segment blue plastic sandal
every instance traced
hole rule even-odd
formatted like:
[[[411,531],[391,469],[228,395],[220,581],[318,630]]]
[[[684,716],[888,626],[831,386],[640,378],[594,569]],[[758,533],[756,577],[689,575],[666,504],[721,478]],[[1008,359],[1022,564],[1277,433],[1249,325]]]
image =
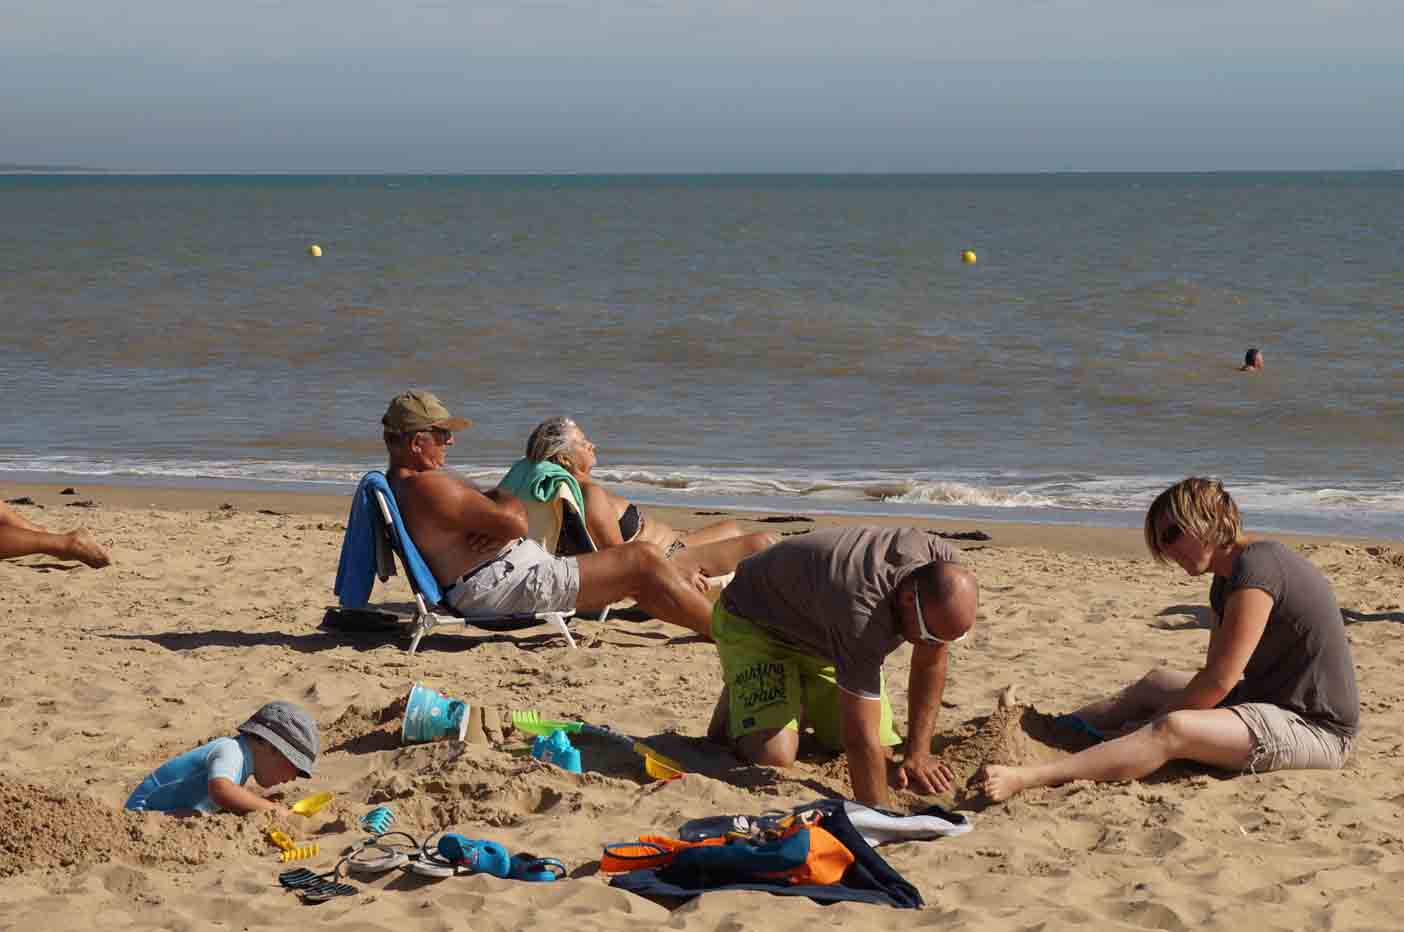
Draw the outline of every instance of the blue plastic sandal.
[[[563,878],[566,874],[566,868],[560,860],[553,858],[539,858],[529,854],[520,854],[512,857],[510,875],[511,879],[533,882],[550,882]]]
[[[477,839],[469,839],[457,833],[446,833],[437,842],[438,855],[455,867],[463,868],[473,873],[486,873],[506,879],[511,875],[512,860],[505,847],[496,842]]]

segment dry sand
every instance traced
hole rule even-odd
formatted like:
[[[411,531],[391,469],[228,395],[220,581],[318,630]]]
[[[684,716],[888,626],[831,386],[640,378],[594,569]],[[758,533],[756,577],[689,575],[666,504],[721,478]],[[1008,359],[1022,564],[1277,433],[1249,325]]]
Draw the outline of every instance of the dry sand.
[[[69,497],[48,486],[6,486],[3,497],[32,496],[22,513],[58,531],[82,523],[113,551],[115,565],[100,572],[38,556],[0,563],[0,628],[6,671],[0,690],[0,929],[163,928],[513,929],[552,925],[578,930],[635,928],[807,930],[816,927],[982,929],[1399,929],[1397,884],[1404,878],[1404,704],[1404,544],[1292,538],[1329,576],[1346,611],[1361,685],[1363,734],[1345,771],[1234,777],[1179,765],[1140,783],[1054,787],[988,809],[961,794],[941,801],[973,813],[975,830],[960,838],[883,847],[882,854],[921,890],[929,905],[922,913],[746,894],[711,894],[674,911],[610,887],[594,871],[602,846],[708,814],[753,813],[847,791],[843,761],[811,758],[789,773],[741,765],[700,738],[720,684],[710,646],[658,621],[579,622],[586,641],[574,653],[550,635],[435,634],[412,659],[393,636],[352,637],[319,631],[339,552],[346,497],[83,487]],[[938,743],[962,779],[984,760],[1028,760],[1060,753],[1046,719],[1114,688],[1161,662],[1192,670],[1204,655],[1207,582],[1149,562],[1134,531],[923,521],[932,530],[986,530],[992,541],[960,544],[982,581],[981,625],[954,653]],[[448,827],[567,862],[570,880],[537,886],[478,876],[431,882],[389,873],[354,897],[306,907],[274,884],[279,868],[255,820],[225,815],[184,820],[120,810],[129,789],[162,760],[232,728],[263,700],[286,697],[312,710],[323,727],[324,753],[315,778],[290,785],[288,800],[324,788],[338,793],[328,810],[290,826],[299,841],[321,844],[320,869],[359,834],[354,820],[376,803],[393,807],[399,827],[418,835]],[[647,783],[633,755],[586,743],[587,774],[573,775],[531,760],[518,746],[398,745],[399,707],[413,680],[472,702],[584,718],[648,738],[698,771],[674,782]],[[906,710],[906,649],[888,661],[899,720]],[[373,597],[403,613],[411,596],[399,577]],[[674,510],[666,520],[686,527],[716,519]],[[755,524],[747,525],[790,533],[817,526],[806,522]],[[999,709],[1000,691],[1017,686],[1013,706]]]

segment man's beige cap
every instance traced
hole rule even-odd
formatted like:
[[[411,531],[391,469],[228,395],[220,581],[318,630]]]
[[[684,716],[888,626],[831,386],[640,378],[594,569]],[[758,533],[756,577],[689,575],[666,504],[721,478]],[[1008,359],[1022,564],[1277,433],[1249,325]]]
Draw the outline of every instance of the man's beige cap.
[[[472,421],[459,417],[454,417],[435,395],[426,391],[411,390],[392,399],[381,421],[385,428],[396,433],[408,433],[437,427],[451,431],[459,431],[471,427]]]

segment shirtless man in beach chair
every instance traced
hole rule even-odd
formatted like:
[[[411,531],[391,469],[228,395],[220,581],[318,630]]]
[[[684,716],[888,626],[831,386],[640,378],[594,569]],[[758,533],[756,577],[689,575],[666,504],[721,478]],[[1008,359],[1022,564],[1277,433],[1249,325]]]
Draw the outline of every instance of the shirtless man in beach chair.
[[[111,558],[106,550],[81,529],[64,534],[53,533],[29,521],[6,504],[0,503],[0,560],[35,554],[42,554],[65,560],[75,560],[94,568],[103,568],[110,564]]]
[[[926,793],[946,792],[955,785],[952,770],[930,752],[948,669],[949,644],[964,638],[976,621],[979,588],[972,572],[958,563],[956,550],[919,529],[855,527],[817,531],[786,539],[742,562],[719,598],[712,617],[712,633],[721,658],[724,688],[707,733],[710,739],[729,742],[742,758],[761,765],[785,767],[796,761],[801,723],[812,726],[821,745],[846,752],[854,800],[872,806],[887,806],[890,787]],[[904,757],[900,765],[892,763],[889,750],[902,742],[893,728],[882,668],[885,658],[905,642],[913,645],[909,684],[909,718]]]
[[[540,611],[598,611],[621,599],[632,597],[645,612],[709,638],[711,605],[656,545],[641,542],[575,557],[556,557],[528,538],[527,511],[520,500],[498,487],[485,492],[444,468],[448,449],[454,442],[454,433],[470,426],[469,420],[453,416],[433,394],[412,390],[393,399],[382,420],[384,440],[389,453],[388,480],[409,533],[444,590],[446,601],[465,614]]]

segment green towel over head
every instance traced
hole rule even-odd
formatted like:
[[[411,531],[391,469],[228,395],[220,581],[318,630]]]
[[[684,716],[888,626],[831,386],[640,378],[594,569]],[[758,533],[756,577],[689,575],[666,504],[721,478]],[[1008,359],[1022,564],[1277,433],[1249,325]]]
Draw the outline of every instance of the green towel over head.
[[[527,458],[521,458],[514,464],[498,485],[525,501],[549,502],[556,496],[559,485],[563,482],[568,486],[583,517],[584,501],[583,494],[578,482],[567,470],[552,462],[535,462]]]

